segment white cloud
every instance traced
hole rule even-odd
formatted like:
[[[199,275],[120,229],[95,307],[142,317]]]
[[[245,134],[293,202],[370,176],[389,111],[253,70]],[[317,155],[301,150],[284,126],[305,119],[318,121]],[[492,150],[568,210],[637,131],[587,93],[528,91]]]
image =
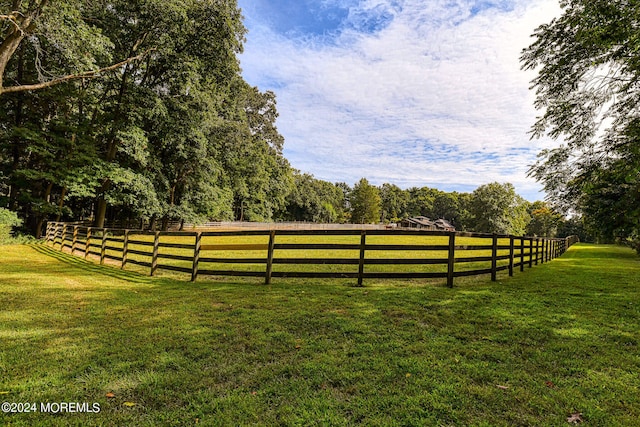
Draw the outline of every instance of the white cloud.
[[[393,17],[384,28],[374,33],[366,33],[347,28],[336,38],[288,39],[253,21],[244,53],[241,58],[245,79],[264,90],[273,89],[278,98],[278,128],[285,138],[285,155],[294,167],[328,181],[345,181],[350,184],[365,176],[376,184],[391,182],[403,186],[431,186],[445,190],[472,190],[482,184],[494,181],[513,183],[520,194],[532,200],[543,197],[537,193],[539,185],[525,176],[528,165],[534,162],[536,153],[553,142],[544,140],[530,141],[527,133],[536,115],[528,86],[533,75],[520,71],[519,52],[533,41],[529,37],[535,28],[560,13],[555,0],[516,3],[511,10],[487,8],[472,16],[468,2],[406,0],[400,5],[392,1],[369,0],[362,10],[375,9]],[[349,16],[361,16],[363,12],[352,9]]]

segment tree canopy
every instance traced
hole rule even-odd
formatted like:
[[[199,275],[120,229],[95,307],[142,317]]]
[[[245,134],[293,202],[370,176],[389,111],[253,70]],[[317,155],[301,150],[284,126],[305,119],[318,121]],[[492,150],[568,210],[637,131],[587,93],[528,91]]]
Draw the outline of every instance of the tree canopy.
[[[245,29],[235,0],[163,0],[142,2],[70,0],[56,1],[0,1],[0,21],[5,39],[0,46],[0,77],[6,90],[0,94],[0,186],[3,204],[18,212],[37,233],[46,218],[93,218],[100,227],[106,218],[162,220],[163,227],[171,220],[242,219],[270,219],[283,205],[292,183],[290,166],[282,154],[283,139],[274,125],[277,117],[275,95],[250,86],[241,77],[237,54],[242,51]]]
[[[521,58],[524,69],[537,70],[538,74],[532,83],[536,94],[535,106],[543,112],[531,130],[536,138],[547,134],[563,143],[557,148],[543,151],[529,172],[543,183],[550,200],[555,206],[564,211],[573,210],[584,215],[593,232],[605,239],[622,238],[638,239],[640,232],[640,45],[640,2],[621,0],[564,0],[560,2],[563,9],[562,15],[537,29],[534,34],[535,42],[523,51]]]

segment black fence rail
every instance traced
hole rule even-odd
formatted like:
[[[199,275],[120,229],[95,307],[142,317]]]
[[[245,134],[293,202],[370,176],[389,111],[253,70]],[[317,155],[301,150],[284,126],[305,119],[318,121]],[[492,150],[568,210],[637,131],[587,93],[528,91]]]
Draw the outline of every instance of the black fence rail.
[[[192,282],[200,275],[263,277],[268,285],[274,277],[326,278],[354,278],[360,286],[365,279],[446,279],[447,286],[452,287],[456,277],[490,274],[494,282],[499,271],[508,271],[510,277],[515,271],[550,261],[561,255],[578,240],[576,236],[564,238],[547,238],[475,233],[409,230],[317,230],[153,231],[88,227],[84,224],[52,222],[47,224],[46,243],[78,256],[91,257],[125,268],[127,264],[135,264],[149,269],[152,276],[160,269],[190,274]]]

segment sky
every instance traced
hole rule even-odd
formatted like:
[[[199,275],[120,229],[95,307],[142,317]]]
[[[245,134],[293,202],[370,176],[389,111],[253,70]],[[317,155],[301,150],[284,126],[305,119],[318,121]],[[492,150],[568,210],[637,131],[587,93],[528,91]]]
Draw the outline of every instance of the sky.
[[[392,183],[404,188],[427,186],[445,191],[471,192],[481,185],[493,182],[512,183],[519,194],[529,201],[545,199],[541,184],[526,175],[540,150],[556,146],[560,143],[546,138],[532,140],[528,132],[540,113],[533,108],[534,92],[529,88],[535,73],[521,70],[520,53],[535,40],[530,36],[538,26],[549,22],[561,12],[557,0],[238,0],[248,32],[240,59],[244,80],[264,91],[274,91],[279,115],[276,125],[285,139],[284,154],[294,168],[323,180],[352,185],[364,177],[374,184]]]

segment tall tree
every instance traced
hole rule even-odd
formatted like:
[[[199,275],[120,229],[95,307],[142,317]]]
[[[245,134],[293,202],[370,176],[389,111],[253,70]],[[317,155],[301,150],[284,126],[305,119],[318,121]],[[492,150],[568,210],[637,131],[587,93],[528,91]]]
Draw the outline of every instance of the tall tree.
[[[383,222],[388,221],[393,222],[397,222],[408,216],[407,212],[409,204],[409,193],[406,191],[393,184],[384,183],[380,189],[382,220]]]
[[[376,223],[380,221],[380,214],[381,200],[378,189],[372,185],[363,177],[357,184],[355,184],[349,198],[351,207],[351,223],[361,224],[370,223]]]
[[[284,138],[278,133],[275,123],[277,116],[275,94],[271,92],[263,93],[240,79],[235,79],[224,113],[226,120],[218,130],[219,153],[233,194],[233,206],[236,220],[267,221],[272,219],[275,213],[283,209],[286,203],[286,197],[292,189],[293,177],[290,165],[282,153]]]
[[[638,142],[640,137],[640,39],[637,34],[640,23],[640,2],[621,0],[562,0],[562,16],[538,28],[534,34],[535,42],[523,51],[521,58],[523,68],[538,71],[538,76],[532,81],[536,92],[535,104],[543,113],[533,127],[533,135],[537,137],[547,134],[564,142],[560,147],[543,151],[530,173],[543,183],[551,202],[564,210],[575,209],[590,217],[584,220],[595,224],[594,230],[603,229],[610,239],[615,234],[630,236],[640,234],[637,216],[640,200],[637,196],[640,188],[640,151]],[[626,201],[620,204],[612,202],[611,194]],[[614,229],[609,228],[611,215],[616,217]]]
[[[472,227],[475,231],[479,232],[520,235],[524,234],[526,225],[530,222],[530,217],[527,211],[528,202],[516,193],[513,185],[508,183],[504,184],[495,182],[489,184],[483,185],[474,190],[470,208],[473,217],[472,222]]]
[[[526,228],[526,234],[547,237],[556,237],[558,227],[562,220],[562,215],[554,211],[553,209],[547,202],[537,201],[530,204],[529,209],[531,220]]]

